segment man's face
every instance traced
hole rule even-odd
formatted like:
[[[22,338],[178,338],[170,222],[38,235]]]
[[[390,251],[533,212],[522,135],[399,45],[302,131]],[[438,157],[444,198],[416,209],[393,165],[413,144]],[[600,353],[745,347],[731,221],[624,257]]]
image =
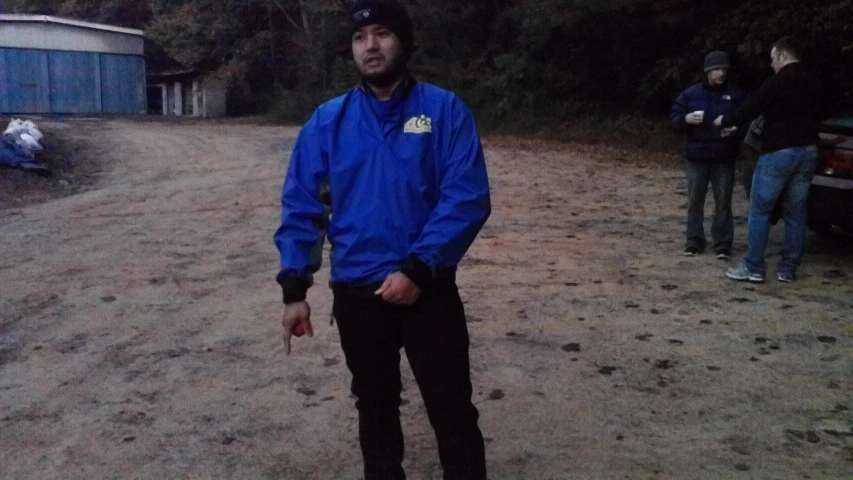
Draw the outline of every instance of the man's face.
[[[782,67],[785,59],[785,53],[780,51],[775,47],[770,52],[771,62],[771,66],[773,69],[777,74]]]
[[[718,68],[712,70],[708,72],[708,80],[711,85],[721,85],[726,82],[727,74],[728,70],[724,68]]]
[[[402,74],[405,63],[403,48],[399,38],[385,26],[375,24],[362,27],[355,31],[352,36],[352,51],[355,62],[362,76],[368,83],[379,84],[390,83],[394,81]]]

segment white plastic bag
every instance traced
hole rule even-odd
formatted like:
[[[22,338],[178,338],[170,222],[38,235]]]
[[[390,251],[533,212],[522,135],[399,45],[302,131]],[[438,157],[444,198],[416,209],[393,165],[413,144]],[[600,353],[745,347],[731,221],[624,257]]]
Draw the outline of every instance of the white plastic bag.
[[[11,134],[14,132],[18,131],[18,126],[16,122],[16,120],[12,120],[9,124],[4,132],[4,134]]]
[[[40,151],[44,149],[37,140],[33,136],[28,133],[20,133],[20,137],[29,147],[33,151]]]
[[[29,133],[38,143],[43,139],[43,135],[37,128],[35,124],[32,121],[28,120],[23,122],[23,126],[27,133]]]

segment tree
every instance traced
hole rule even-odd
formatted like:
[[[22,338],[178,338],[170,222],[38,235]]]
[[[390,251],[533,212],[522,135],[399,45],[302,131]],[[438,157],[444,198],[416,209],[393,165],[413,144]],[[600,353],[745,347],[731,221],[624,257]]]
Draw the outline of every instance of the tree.
[[[768,75],[767,46],[784,35],[798,35],[810,45],[806,60],[824,81],[828,111],[851,107],[853,91],[853,2],[846,0],[717,0],[709,3],[692,0],[496,0],[488,2],[460,2],[453,0],[398,0],[406,4],[415,24],[415,51],[410,65],[419,78],[456,90],[482,118],[497,121],[527,122],[537,126],[595,112],[640,110],[649,113],[665,113],[676,93],[701,77],[701,62],[707,51],[721,49],[732,54],[734,78],[748,89],[756,89]],[[149,72],[167,69],[215,72],[230,79],[237,88],[237,101],[252,111],[282,98],[288,111],[311,110],[320,100],[350,87],[357,79],[349,48],[350,23],[346,16],[352,0],[5,0],[3,4],[9,12],[47,14],[145,29]]]

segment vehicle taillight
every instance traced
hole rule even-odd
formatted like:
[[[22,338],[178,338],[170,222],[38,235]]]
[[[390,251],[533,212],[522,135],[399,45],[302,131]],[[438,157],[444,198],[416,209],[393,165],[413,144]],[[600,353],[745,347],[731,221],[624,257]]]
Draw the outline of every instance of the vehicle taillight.
[[[822,132],[820,135],[820,141],[819,146],[821,162],[817,173],[829,176],[842,177],[853,177],[853,139],[848,135],[842,135],[835,133]]]
[[[831,176],[848,177],[853,177],[853,150],[848,150],[834,149],[825,152],[821,169],[821,173]]]

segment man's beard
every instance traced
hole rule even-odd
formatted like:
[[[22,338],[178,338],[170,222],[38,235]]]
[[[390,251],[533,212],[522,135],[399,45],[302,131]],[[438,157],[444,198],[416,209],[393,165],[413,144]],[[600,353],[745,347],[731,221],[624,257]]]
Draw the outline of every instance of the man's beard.
[[[379,88],[385,88],[391,86],[401,78],[406,73],[406,59],[404,53],[400,53],[393,58],[390,63],[389,68],[382,72],[370,74],[362,74],[363,81],[372,86]]]

